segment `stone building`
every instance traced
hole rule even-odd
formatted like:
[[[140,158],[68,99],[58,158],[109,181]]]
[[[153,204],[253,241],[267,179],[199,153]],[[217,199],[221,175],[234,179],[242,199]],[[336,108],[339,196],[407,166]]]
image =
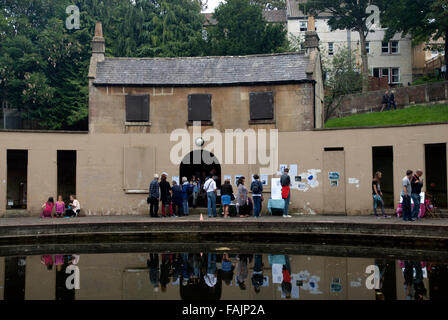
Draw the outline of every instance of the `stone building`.
[[[214,170],[220,181],[227,177],[245,176],[248,185],[252,174],[268,169],[264,191],[266,201],[271,196],[271,178],[276,178],[281,165],[286,164],[294,170],[291,204],[292,212],[336,214],[371,214],[371,179],[373,171],[380,170],[384,172],[383,189],[388,207],[394,207],[398,201],[401,177],[408,168],[425,170],[425,181],[435,182],[437,190],[446,206],[448,124],[333,130],[323,129],[322,113],[323,93],[319,40],[315,32],[306,33],[306,53],[279,54],[229,57],[163,58],[142,59],[106,57],[101,25],[97,23],[89,72],[89,132],[63,132],[4,130],[0,131],[0,215],[14,216],[20,213],[38,216],[43,203],[50,196],[76,194],[86,215],[103,215],[148,214],[147,196],[149,183],[155,173],[167,172],[169,178],[204,174]],[[225,135],[230,131],[240,133],[242,144],[238,147],[238,137]],[[197,164],[194,160],[195,153],[203,156]],[[187,143],[179,147],[185,134]],[[213,161],[204,161],[204,155]]]

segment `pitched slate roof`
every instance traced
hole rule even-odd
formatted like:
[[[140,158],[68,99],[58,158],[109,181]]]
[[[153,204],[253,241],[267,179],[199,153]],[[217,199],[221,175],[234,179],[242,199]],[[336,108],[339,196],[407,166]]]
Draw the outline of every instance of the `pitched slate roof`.
[[[96,76],[94,85],[134,85],[157,86],[199,86],[248,84],[263,83],[278,83],[307,81],[306,69],[310,58],[300,53],[277,54],[238,56],[205,57],[163,58],[107,58],[102,62],[98,62]]]
[[[287,22],[286,15],[286,10],[264,10],[262,11],[263,17],[268,23],[285,23]],[[217,24],[217,20],[213,18],[213,13],[203,13],[205,20],[204,25],[207,26],[215,25]]]
[[[306,14],[300,10],[299,5],[300,4],[305,5],[305,7],[308,0],[287,0],[287,17],[290,18],[306,18],[308,14]],[[317,17],[331,17],[332,15],[331,13],[327,12],[320,12]]]

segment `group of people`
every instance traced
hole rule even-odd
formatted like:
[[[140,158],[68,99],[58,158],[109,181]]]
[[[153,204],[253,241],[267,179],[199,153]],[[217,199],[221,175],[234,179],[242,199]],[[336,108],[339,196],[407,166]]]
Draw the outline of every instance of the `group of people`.
[[[79,202],[76,198],[76,195],[71,194],[69,200],[67,207],[63,199],[62,195],[58,195],[58,201],[54,202],[54,197],[49,197],[47,201],[42,205],[42,212],[40,216],[42,218],[60,218],[64,217],[68,218],[71,217],[75,217],[79,215],[81,207]]]
[[[394,91],[392,90],[393,91],[386,90],[385,93],[382,98],[382,104],[383,106],[382,111],[385,107],[386,110],[390,110],[393,105],[394,110],[398,109],[396,105]]]
[[[160,255],[157,253],[150,253],[147,262],[150,282],[153,286],[156,293],[160,290],[165,293],[168,284],[172,281],[179,284],[183,287],[191,285],[202,286],[209,288],[208,294],[213,294],[212,290],[220,287],[223,283],[229,287],[234,279],[241,290],[246,290],[248,280],[252,283],[255,293],[259,293],[265,281],[263,272],[264,266],[262,254],[231,254],[224,252],[223,254],[211,253],[164,253]],[[288,255],[281,255],[284,261],[283,270],[283,281],[281,285],[282,291],[286,298],[291,298],[291,269]],[[251,277],[250,275],[250,266],[253,262]]]
[[[421,193],[423,185],[422,177],[423,173],[421,169],[417,169],[415,173],[411,170],[406,170],[406,176],[402,180],[402,186],[400,195],[403,203],[401,204],[403,212],[402,216],[404,221],[417,221],[419,218]],[[374,214],[377,218],[381,217],[377,213],[377,207],[381,208],[382,217],[389,218],[391,217],[385,214],[383,194],[381,190],[381,186],[382,172],[377,171],[372,181],[372,191]],[[411,204],[411,198],[412,199],[413,207]]]
[[[163,173],[159,179],[159,174],[154,174],[154,177],[149,186],[149,195],[146,202],[150,205],[150,217],[158,217],[159,205],[161,201],[162,217],[168,217],[189,216],[189,201],[195,207],[197,203],[199,194],[203,192],[206,196],[207,201],[208,217],[217,217],[216,201],[217,197],[217,176],[211,173],[203,182],[195,176],[189,181],[187,177],[182,177],[182,182],[180,186],[173,180],[170,184],[167,180],[167,174]],[[253,210],[253,217],[260,218],[263,198],[263,185],[258,174],[254,174],[250,189],[252,193],[252,198],[249,197],[249,190],[245,185],[245,177],[239,177],[237,184],[237,196],[235,197],[233,188],[231,184],[230,179],[226,179],[221,187],[221,200],[223,217],[227,218],[231,215],[229,211],[232,201],[236,201],[236,210],[240,217],[249,217]]]

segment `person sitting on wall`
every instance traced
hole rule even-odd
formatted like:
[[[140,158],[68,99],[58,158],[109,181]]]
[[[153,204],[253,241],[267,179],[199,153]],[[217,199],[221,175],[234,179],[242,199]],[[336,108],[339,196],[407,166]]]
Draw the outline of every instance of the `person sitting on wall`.
[[[53,197],[49,197],[47,202],[45,202],[42,206],[43,211],[42,212],[40,216],[42,218],[52,218],[52,213],[54,206],[54,201]]]
[[[70,202],[67,210],[66,211],[66,217],[78,216],[80,211],[80,204],[75,195],[70,195]]]

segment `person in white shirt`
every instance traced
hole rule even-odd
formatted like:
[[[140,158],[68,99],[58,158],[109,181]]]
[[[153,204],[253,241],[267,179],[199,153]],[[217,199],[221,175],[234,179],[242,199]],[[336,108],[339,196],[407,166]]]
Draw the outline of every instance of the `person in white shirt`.
[[[78,200],[77,200],[75,195],[70,195],[70,202],[72,203],[68,204],[71,206],[71,211],[74,212],[70,214],[73,216],[78,216],[80,211],[80,204]]]
[[[213,208],[213,217],[217,217],[216,210],[216,183],[212,175],[210,175],[204,184],[204,187],[203,187],[206,192],[207,196],[208,217],[211,218],[212,210]]]

